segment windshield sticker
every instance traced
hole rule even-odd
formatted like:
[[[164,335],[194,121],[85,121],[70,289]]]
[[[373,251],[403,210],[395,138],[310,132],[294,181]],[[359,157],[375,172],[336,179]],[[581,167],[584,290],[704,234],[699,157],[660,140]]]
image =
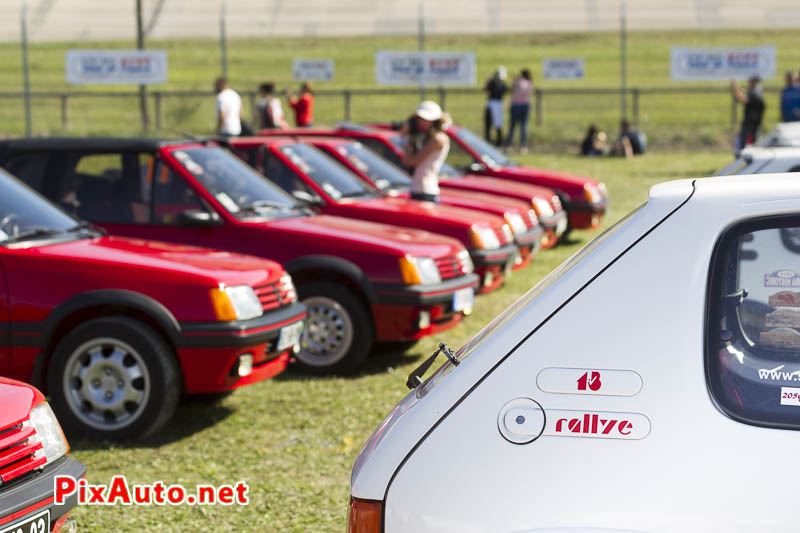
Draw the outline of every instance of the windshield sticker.
[[[389,181],[385,179],[381,178],[382,179],[377,179],[374,183],[374,184],[378,189],[383,190],[387,189],[391,185]]]
[[[179,161],[183,163],[184,162],[190,159],[189,155],[182,151],[175,151],[174,153],[173,151],[173,156]]]
[[[356,156],[352,154],[346,157],[357,169],[363,173],[369,172],[369,168],[367,164]]]
[[[764,274],[764,287],[800,287],[800,276],[791,270],[784,269],[775,271],[769,274]]]
[[[184,164],[187,169],[191,173],[196,176],[200,176],[204,174],[204,170],[202,166],[189,158]]]
[[[328,182],[324,182],[321,186],[324,191],[334,199],[338,200],[342,197],[342,193],[338,189]]]
[[[583,411],[567,410],[546,410],[546,426],[542,435],[552,436],[615,439],[635,440],[642,439],[649,434],[651,427],[650,421],[645,415],[636,413]]]
[[[757,369],[759,380],[768,381],[777,381],[800,382],[800,370],[792,371],[784,368],[787,365],[780,365],[772,369]]]
[[[793,328],[800,327],[800,310],[780,309],[779,310],[766,314],[765,319],[765,327],[786,327]]]
[[[215,197],[225,209],[232,213],[236,213],[240,210],[238,204],[228,195],[224,192],[220,192],[215,195]]]
[[[781,405],[797,406],[800,407],[800,388],[786,387],[781,387],[781,391],[780,400]]]
[[[768,297],[768,305],[774,307],[800,307],[800,292],[782,291]]]
[[[762,345],[775,348],[800,348],[800,332],[787,327],[783,327],[772,330],[761,332],[759,340]]]

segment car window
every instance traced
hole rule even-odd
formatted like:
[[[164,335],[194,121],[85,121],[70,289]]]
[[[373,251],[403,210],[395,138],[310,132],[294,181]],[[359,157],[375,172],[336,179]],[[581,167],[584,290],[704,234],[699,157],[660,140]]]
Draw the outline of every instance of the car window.
[[[446,160],[447,164],[457,169],[467,170],[472,164],[476,162],[475,158],[468,152],[456,141],[452,141],[450,144],[450,148]]]
[[[153,189],[153,199],[152,220],[154,224],[169,225],[180,225],[180,214],[185,211],[199,211],[211,214],[212,210],[197,194],[183,178],[167,165],[157,159],[152,169],[152,173],[148,173],[145,177],[145,183]],[[147,213],[142,213],[142,222],[147,222]]]
[[[748,423],[779,427],[800,428],[800,217],[755,222],[736,226],[722,239],[713,272],[708,333],[707,364],[709,384],[713,397],[724,412],[736,419]]]
[[[263,172],[266,177],[286,192],[296,198],[306,201],[320,201],[319,195],[307,184],[285,163],[275,154],[265,150],[265,159],[263,163]]]
[[[401,159],[393,149],[385,145],[381,140],[373,138],[360,138],[357,140],[365,146],[393,164],[399,167],[403,167]],[[397,136],[397,140],[402,140],[402,137]],[[390,138],[394,143],[395,137]]]
[[[339,162],[325,155],[313,146],[302,144],[280,146],[280,152],[334,200],[351,197],[369,196],[376,194],[375,189]]]
[[[336,148],[338,152],[356,168],[370,179],[375,186],[382,190],[389,189],[408,189],[411,184],[411,178],[407,173],[358,142],[353,142],[345,145],[341,145]]]
[[[462,128],[455,129],[455,136],[462,140],[468,146],[480,157],[482,163],[491,168],[499,166],[514,167],[518,166],[518,164],[506,157],[499,149],[469,130]],[[452,145],[458,143],[450,143]]]
[[[30,187],[38,191],[42,191],[45,174],[49,158],[41,154],[25,154],[15,157],[10,160],[4,165],[6,169],[10,173],[25,183]]]

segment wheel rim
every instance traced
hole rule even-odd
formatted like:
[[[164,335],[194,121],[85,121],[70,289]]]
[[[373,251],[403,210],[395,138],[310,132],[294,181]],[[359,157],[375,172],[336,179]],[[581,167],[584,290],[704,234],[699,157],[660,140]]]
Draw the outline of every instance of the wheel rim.
[[[63,385],[69,408],[82,423],[94,428],[107,431],[123,428],[131,424],[140,417],[151,395],[151,381],[147,367],[140,354],[128,344],[113,338],[98,338],[84,343],[74,350],[68,357],[63,378]]]
[[[347,311],[337,301],[321,296],[313,296],[302,301],[307,307],[307,320],[302,335],[300,352],[296,356],[299,360],[308,365],[318,367],[329,366],[339,361],[346,355],[352,344],[354,336],[354,329],[352,319]]]

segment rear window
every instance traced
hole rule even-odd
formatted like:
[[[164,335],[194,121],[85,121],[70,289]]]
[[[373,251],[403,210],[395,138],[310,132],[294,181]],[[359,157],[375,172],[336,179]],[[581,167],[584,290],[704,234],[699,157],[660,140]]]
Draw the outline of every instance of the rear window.
[[[800,428],[800,217],[766,219],[736,226],[721,240],[712,273],[711,297],[708,329],[707,372],[712,396],[719,407],[732,418],[749,424],[795,429]]]

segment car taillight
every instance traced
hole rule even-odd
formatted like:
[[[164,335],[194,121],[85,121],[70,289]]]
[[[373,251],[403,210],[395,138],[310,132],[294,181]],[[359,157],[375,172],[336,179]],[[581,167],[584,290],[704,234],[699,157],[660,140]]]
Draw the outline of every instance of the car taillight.
[[[360,499],[351,497],[349,510],[348,529],[348,533],[380,533],[382,525],[383,501],[368,500]]]

